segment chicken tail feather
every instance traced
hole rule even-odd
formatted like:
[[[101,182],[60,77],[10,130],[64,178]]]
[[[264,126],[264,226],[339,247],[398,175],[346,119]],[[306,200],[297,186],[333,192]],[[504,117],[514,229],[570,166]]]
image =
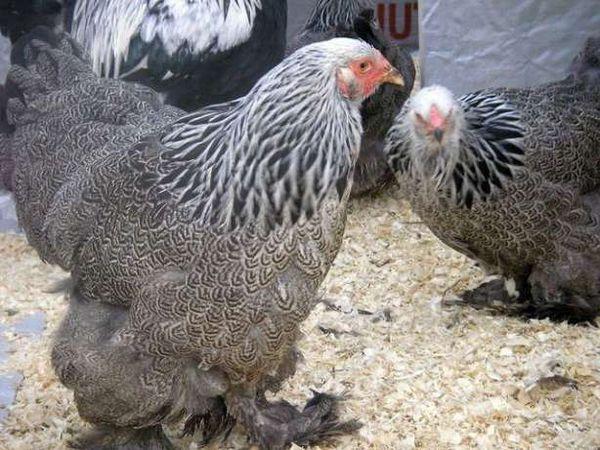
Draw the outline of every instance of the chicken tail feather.
[[[583,48],[573,61],[571,67],[571,74],[578,80],[584,83],[590,88],[596,88],[600,87],[600,35],[596,35],[588,38],[585,43]]]

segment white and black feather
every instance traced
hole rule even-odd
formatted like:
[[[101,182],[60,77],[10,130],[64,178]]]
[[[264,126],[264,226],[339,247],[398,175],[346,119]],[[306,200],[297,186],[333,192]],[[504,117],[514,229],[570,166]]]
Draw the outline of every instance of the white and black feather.
[[[464,123],[461,129],[458,148],[447,151],[441,151],[435,156],[436,160],[430,166],[429,173],[425,173],[420,160],[427,158],[427,149],[416,147],[410,138],[411,128],[405,120],[397,121],[388,135],[386,149],[390,163],[395,171],[400,174],[410,172],[416,178],[430,178],[430,182],[438,192],[449,198],[458,205],[471,208],[474,202],[487,200],[496,192],[502,189],[505,183],[513,178],[517,169],[523,166],[525,154],[524,143],[525,130],[519,112],[507,101],[500,96],[482,91],[459,97],[460,111],[457,112]],[[400,116],[405,117],[410,107],[409,103]]]
[[[161,171],[151,174],[142,180],[151,195],[177,205],[184,210],[187,218],[228,229],[252,225],[271,227],[283,224],[289,225],[311,218],[326,197],[336,190],[340,199],[351,185],[351,176],[358,153],[362,128],[359,111],[355,108],[337,106],[348,104],[347,100],[341,99],[335,79],[326,70],[330,65],[319,48],[313,46],[302,49],[275,68],[245,97],[229,103],[205,108],[182,118],[166,130],[160,139],[163,149],[161,153]],[[311,79],[311,83],[280,83],[300,58],[305,62],[294,70],[296,80]],[[304,124],[309,131],[301,133],[298,123]],[[330,128],[332,123],[339,124],[337,129]],[[366,51],[373,51],[371,47],[364,45]]]
[[[100,75],[118,78],[133,70],[146,67],[147,52],[151,51],[153,43],[159,45],[167,57],[172,57],[175,53],[183,51],[198,55],[203,55],[226,51],[248,39],[252,31],[254,20],[261,7],[261,0],[103,0],[78,0],[74,8],[71,32],[75,39],[82,43],[90,55],[94,71]]]

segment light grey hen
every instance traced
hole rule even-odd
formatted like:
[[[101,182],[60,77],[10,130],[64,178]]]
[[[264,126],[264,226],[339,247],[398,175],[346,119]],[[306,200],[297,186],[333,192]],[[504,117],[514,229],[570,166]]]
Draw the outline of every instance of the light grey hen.
[[[352,196],[377,192],[393,181],[394,176],[388,166],[383,153],[384,139],[395,118],[412,90],[415,78],[415,68],[410,54],[399,45],[390,41],[379,28],[374,15],[372,0],[318,0],[315,5],[304,27],[288,46],[287,53],[291,53],[302,46],[336,37],[349,37],[363,40],[378,49],[403,76],[404,86],[383,86],[372,96],[365,100],[361,112],[364,131],[359,158],[355,169]]]
[[[574,64],[572,73],[564,80],[528,89],[490,89],[466,95],[456,100],[447,89],[437,86],[423,89],[410,100],[388,135],[385,151],[401,185],[416,212],[438,237],[449,246],[480,262],[491,273],[501,274],[508,281],[506,290],[502,279],[487,283],[463,296],[464,301],[477,305],[498,306],[505,311],[521,313],[531,317],[549,317],[556,320],[593,321],[600,311],[600,85],[598,76],[600,39],[590,39]]]
[[[352,174],[361,139],[360,103],[382,83],[398,74],[377,50],[357,40],[337,39],[305,47],[282,62],[262,78],[246,97],[186,115],[180,110],[163,105],[151,89],[122,81],[98,79],[74,42],[41,29],[16,46],[8,79],[16,96],[9,101],[9,116],[16,128],[10,144],[16,157],[15,193],[19,217],[29,239],[43,259],[72,272],[69,310],[54,341],[52,363],[61,381],[73,390],[80,416],[97,427],[75,443],[81,447],[121,449],[170,448],[160,426],[185,417],[187,431],[202,428],[206,440],[228,429],[234,419],[244,426],[251,441],[267,449],[318,442],[357,428],[356,422],[339,423],[334,396],[317,393],[301,412],[287,402],[269,403],[263,394],[294,373],[299,326],[317,302],[317,291],[341,244]],[[366,73],[358,69],[366,62],[372,67]]]

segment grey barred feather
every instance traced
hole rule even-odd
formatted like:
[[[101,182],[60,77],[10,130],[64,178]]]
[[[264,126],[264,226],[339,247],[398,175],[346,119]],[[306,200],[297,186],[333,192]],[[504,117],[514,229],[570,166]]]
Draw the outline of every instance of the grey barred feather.
[[[15,194],[20,222],[42,258],[72,272],[69,311],[57,335],[52,352],[53,365],[61,381],[73,391],[81,417],[102,427],[82,441],[111,442],[119,449],[152,436],[159,449],[164,438],[153,427],[185,417],[190,429],[202,423],[211,437],[231,427],[230,413],[248,428],[249,435],[268,448],[282,448],[301,435],[313,442],[357,427],[338,423],[332,401],[323,398],[319,410],[296,411],[289,423],[278,418],[282,405],[262,403],[260,408],[239,408],[240,404],[254,404],[266,389],[275,389],[293,372],[299,326],[317,302],[317,291],[341,244],[352,174],[360,143],[361,125],[358,105],[342,96],[336,86],[336,72],[353,58],[376,54],[371,46],[344,38],[306,47],[269,72],[244,99],[189,113],[161,104],[157,95],[145,86],[97,78],[80,48],[69,38],[57,37],[42,28],[17,47],[9,78],[16,94],[11,100],[8,111],[16,129],[10,144],[16,156]],[[260,427],[267,422],[279,432],[272,436]]]
[[[530,313],[575,320],[592,318],[600,313],[600,203],[594,200],[600,192],[600,83],[593,85],[579,77],[568,76],[565,80],[529,89],[491,89],[467,95],[455,101],[442,88],[426,88],[406,105],[388,136],[386,146],[388,160],[414,209],[442,241],[479,262],[489,271],[515,280]],[[444,145],[438,150],[421,137],[412,122],[416,109],[428,96],[431,104],[450,104],[452,124]]]

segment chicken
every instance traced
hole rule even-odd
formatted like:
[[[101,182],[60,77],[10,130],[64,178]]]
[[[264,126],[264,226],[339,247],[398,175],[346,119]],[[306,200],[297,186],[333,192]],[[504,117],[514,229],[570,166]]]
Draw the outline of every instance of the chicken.
[[[0,30],[13,41],[39,24],[66,29],[90,53],[95,72],[104,77],[127,79],[151,86],[168,103],[190,111],[206,105],[232,100],[246,94],[260,77],[283,59],[286,44],[287,0],[25,0],[9,0],[0,5]]]
[[[373,8],[373,0],[318,0],[303,29],[288,46],[287,54],[305,45],[338,36],[362,39],[378,49],[401,73],[405,82],[404,87],[392,86],[383,86],[381,90],[365,101],[361,112],[364,131],[359,159],[355,170],[352,196],[357,196],[378,191],[393,181],[394,177],[386,162],[383,152],[383,145],[386,134],[396,116],[412,90],[415,77],[415,69],[411,56],[400,46],[391,42],[383,34],[376,23]]]
[[[13,42],[37,26],[44,25],[50,27],[59,26],[62,20],[62,0],[2,0],[0,3],[0,32]]]
[[[455,99],[447,89],[436,85],[423,89],[410,100],[391,128],[385,146],[387,158],[414,210],[444,243],[477,261],[491,274],[498,274],[505,278],[484,284],[462,296],[465,302],[487,306],[499,305],[508,312],[575,322],[594,320],[600,310],[600,86],[597,75],[599,67],[598,53],[600,40],[590,40],[574,65],[574,71],[565,80],[527,89],[488,89]]]
[[[94,71],[102,77],[124,79],[144,84],[159,92],[162,101],[190,111],[206,105],[228,101],[245,95],[260,77],[283,59],[286,41],[287,5],[286,0],[63,0],[8,1],[4,6],[6,20],[0,22],[3,32],[7,32],[12,41],[30,30],[37,24],[45,24],[70,31],[91,55]],[[0,154],[0,190],[12,191],[14,167],[11,154]],[[5,116],[5,88],[0,85],[0,141],[11,132]]]
[[[161,94],[166,102],[189,111],[208,105],[235,99],[246,94],[260,77],[283,59],[286,42],[287,14],[287,0],[66,0],[66,27],[91,55],[94,71],[103,77],[121,78],[146,84]]]
[[[1,0],[0,5],[0,33],[12,42],[16,41],[20,37],[37,26],[42,25],[56,28],[61,22],[62,3],[57,0]],[[4,189],[10,190],[12,183],[10,175],[14,170],[12,155],[0,153],[0,198]],[[4,86],[4,70],[0,70],[2,74],[0,78],[0,111],[0,140],[4,139],[4,135],[11,132],[6,116],[6,96]],[[6,57],[6,47],[2,46],[2,56]],[[2,58],[2,67],[4,68],[4,58]]]
[[[335,397],[317,392],[301,412],[285,401],[269,404],[264,395],[294,373],[300,325],[317,302],[317,291],[340,247],[361,133],[360,103],[384,82],[402,82],[399,74],[375,48],[356,40],[340,38],[306,46],[269,71],[244,98],[189,113],[162,104],[149,88],[116,80],[99,79],[75,42],[41,29],[16,47],[8,79],[15,95],[9,101],[9,114],[16,129],[10,144],[16,157],[15,193],[19,217],[30,242],[44,260],[71,272],[69,310],[56,336],[52,351],[52,364],[60,380],[73,391],[80,416],[97,427],[74,443],[79,447],[122,449],[169,448],[161,427],[184,416],[188,432],[201,428],[206,442],[230,428],[235,420],[244,427],[250,440],[266,449],[281,449],[293,442],[309,445],[357,429],[357,422],[339,422]]]

